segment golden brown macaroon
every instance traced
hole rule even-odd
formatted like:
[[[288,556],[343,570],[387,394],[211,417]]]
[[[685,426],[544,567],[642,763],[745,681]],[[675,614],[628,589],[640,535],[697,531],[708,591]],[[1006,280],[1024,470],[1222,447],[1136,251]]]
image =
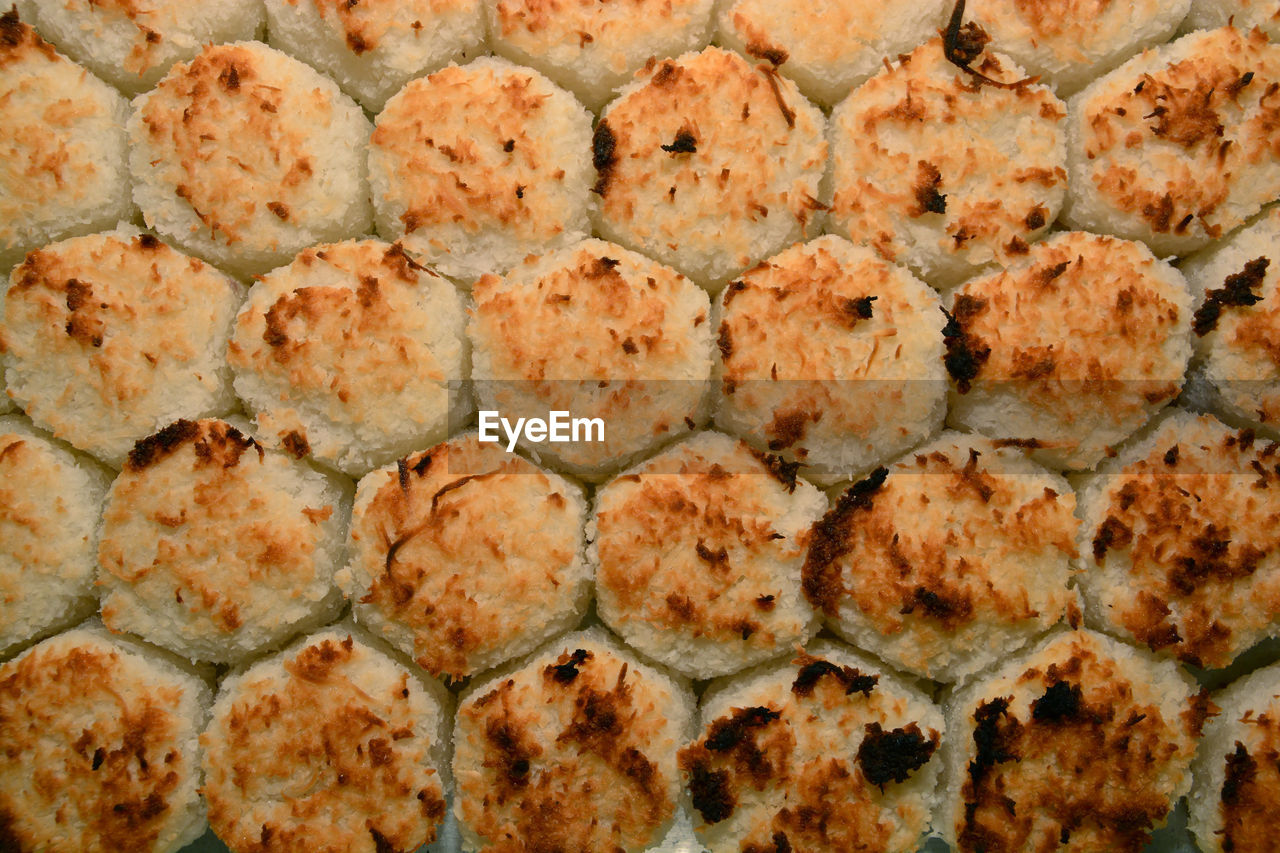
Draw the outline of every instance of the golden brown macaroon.
[[[116,230],[72,238],[32,251],[13,273],[0,303],[0,361],[7,366],[8,392],[37,424],[116,469],[122,466],[135,443],[182,417],[195,418],[224,415],[238,408],[226,359],[232,321],[245,293],[241,285],[208,264],[177,251],[154,236],[122,223]]]
[[[925,694],[857,652],[830,641],[817,641],[792,658],[712,682],[701,698],[701,735],[680,752],[680,763],[695,812],[697,839],[714,853],[749,851],[866,851],[870,853],[915,853],[937,805],[936,785],[941,762],[936,753],[943,736],[943,715]]]
[[[1264,638],[1280,634],[1280,445],[1255,438],[1252,430],[1233,430],[1210,416],[1174,410],[1151,431],[1081,484],[1080,587],[1086,597],[1086,615],[1092,624],[1194,666],[1216,668],[1228,666],[1236,656]]]
[[[1246,221],[1276,196],[1280,172],[1280,44],[1271,43],[1260,29],[1246,32],[1227,27],[1188,34],[1167,45],[1148,50],[1098,80],[1071,99],[1067,123],[1069,187],[1063,220],[1069,227],[1145,241],[1158,256],[1181,255],[1199,249]]]
[[[472,686],[460,699],[454,735],[453,772],[457,787],[455,811],[462,826],[462,849],[487,853],[520,853],[531,850],[616,851],[634,853],[651,847],[671,825],[681,796],[676,753],[692,734],[693,698],[688,685],[637,659],[600,628],[569,635],[545,647],[514,670]]]
[[[356,619],[408,655],[432,675],[460,680],[525,653],[580,621],[590,595],[590,571],[583,558],[586,506],[582,488],[492,443],[482,443],[472,431],[373,472],[359,482],[349,538],[349,565],[337,574],[337,582],[352,600]]]
[[[364,235],[372,224],[364,157],[371,127],[360,108],[330,80],[304,64],[257,41],[208,46],[189,62],[175,64],[155,88],[135,99],[128,125],[135,199],[149,227],[193,253],[240,277],[248,277],[287,262],[305,246]]]
[[[824,115],[769,63],[754,66],[736,53],[710,46],[702,51],[646,65],[604,110],[595,128],[592,149],[597,178],[593,191],[599,195],[598,235],[668,263],[711,291],[717,292],[729,278],[791,243],[817,234],[822,206],[819,187],[827,157]]]
[[[307,850],[316,853],[379,853],[415,850],[434,839],[445,814],[446,761],[451,700],[439,684],[420,678],[340,625],[303,638],[284,651],[223,680],[209,725],[201,737],[210,827],[233,853]]]
[[[198,736],[207,717],[212,694],[205,682],[154,649],[111,637],[98,625],[88,624],[44,641],[0,668],[0,848],[9,851],[75,851],[79,853],[173,853],[196,839],[205,829],[205,806],[199,795],[200,776]]]
[[[400,245],[361,239],[306,248],[289,264],[258,278],[238,313],[227,356],[235,375],[235,387],[265,439],[300,458],[309,456],[354,477],[446,438],[450,422],[459,422],[469,408],[462,384],[467,368],[464,302],[452,283],[412,260]]]
[[[1026,448],[1049,468],[1086,469],[1094,467],[1106,454],[1179,394],[1190,355],[1191,297],[1182,275],[1139,243],[1080,232],[1064,232],[1032,247],[1026,259],[1006,269],[972,279],[953,294],[945,336],[946,362],[953,384],[947,423]]]
[[[335,617],[342,598],[333,581],[349,511],[349,481],[323,473],[283,453],[265,448],[231,424],[220,420],[178,421],[137,444],[110,490],[104,510],[98,553],[103,622],[114,632],[131,632],[192,659],[232,664],[299,632]]]
[[[1034,648],[967,685],[947,701],[946,773],[941,784],[946,796],[939,822],[944,838],[957,853],[1013,853],[1026,850],[1102,853],[1140,853],[1191,784],[1191,765],[1201,728],[1212,705],[1176,665],[1090,631],[1064,631],[1052,635]]]
[[[389,100],[377,118],[369,149],[368,164],[378,232],[384,239],[400,241],[417,258],[466,286],[485,274],[502,274],[530,255],[564,247],[589,236],[591,115],[575,98],[535,70],[492,57],[482,57],[462,66],[451,66],[411,82]]]
[[[110,227],[133,214],[125,125],[130,105],[116,90],[61,55],[17,15],[16,9],[7,9],[0,17],[0,275],[4,275],[29,250],[61,238]]]
[[[904,670],[936,681],[953,682],[999,661],[1065,618],[1079,619],[1077,598],[1068,588],[1076,546],[1075,496],[1064,479],[1037,466],[1016,448],[1003,447],[983,437],[948,432],[848,488],[813,531],[803,572],[803,589],[811,604],[842,637]]]
[[[565,249],[529,258],[502,278],[487,276],[476,283],[468,334],[472,347],[472,375],[484,429],[486,410],[514,422],[520,417],[546,419],[557,410],[588,423],[566,442],[520,439],[520,446],[530,454],[585,480],[599,481],[668,442],[689,433],[707,419],[707,386],[712,367],[713,336],[709,300],[704,291],[671,268],[606,241],[590,239]],[[495,425],[485,431],[509,447],[510,441]]]
[[[946,376],[942,358],[944,317],[937,294],[907,271],[840,237],[829,235],[787,249],[745,272],[722,291],[717,305],[718,387],[717,427],[746,439],[755,447],[801,464],[803,476],[824,485],[857,476],[928,438],[941,428],[946,408]]]
[[[690,677],[702,679],[728,674],[784,653],[813,636],[818,620],[800,590],[800,574],[810,527],[827,507],[823,494],[795,475],[795,466],[753,450],[741,441],[710,431],[701,432],[616,477],[597,491],[590,558],[594,562],[599,617],[636,650]]]
[[[1063,125],[1065,106],[1047,87],[1026,79],[1021,71],[979,32],[968,35],[964,50],[967,72],[948,59],[943,38],[934,38],[892,63],[838,105],[831,117],[832,191],[829,230],[874,248],[884,259],[905,265],[938,289],[948,289],[986,266],[1014,262],[1045,234],[1062,206],[1067,180]]]

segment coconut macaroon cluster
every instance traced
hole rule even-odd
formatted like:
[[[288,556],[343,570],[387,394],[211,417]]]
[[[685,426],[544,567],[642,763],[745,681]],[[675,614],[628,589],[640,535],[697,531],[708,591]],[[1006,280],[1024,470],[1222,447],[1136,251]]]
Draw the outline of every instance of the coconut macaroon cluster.
[[[463,849],[492,851],[534,849],[642,851],[659,842],[674,820],[681,797],[677,751],[692,735],[693,698],[687,684],[640,660],[598,628],[568,635],[548,645],[514,669],[473,685],[460,698],[454,737],[453,770],[457,788],[454,810],[461,824]]]
[[[461,67],[453,65],[404,86],[378,115],[369,148],[369,172],[378,231],[386,239],[398,239],[415,257],[467,285],[485,273],[504,273],[529,254],[564,247],[590,235],[591,175],[586,153],[590,150],[591,116],[576,99],[536,71],[486,56]]]
[[[730,673],[781,654],[810,638],[818,622],[800,591],[799,577],[810,527],[827,507],[824,496],[778,459],[760,454],[736,439],[708,431],[696,435],[616,477],[597,491],[589,557],[595,565],[597,607],[601,619],[638,651],[690,677],[702,679]]]
[[[697,839],[712,853],[737,853],[744,850],[861,850],[879,853],[915,853],[935,811],[940,757],[936,756],[944,732],[943,715],[924,693],[891,674],[880,665],[836,643],[819,640],[795,657],[711,683],[700,703],[701,734],[678,755],[695,816]]]
[[[1053,468],[1086,469],[1094,467],[1105,455],[1178,395],[1190,356],[1191,298],[1182,275],[1139,243],[1081,232],[1063,232],[1031,248],[1026,258],[1008,268],[971,279],[952,295],[947,329],[945,363],[954,384],[947,422],[1029,449],[1039,462]]]
[[[490,443],[481,443],[476,433],[468,433],[367,475],[359,484],[349,534],[350,563],[336,578],[353,603],[357,620],[407,654],[429,673],[456,681],[498,665],[573,627],[581,620],[590,596],[590,571],[583,559],[586,502],[580,487]]]
[[[1068,226],[1142,240],[1161,256],[1191,252],[1226,234],[1275,198],[1280,179],[1280,153],[1276,145],[1274,96],[1280,84],[1280,45],[1271,43],[1260,29],[1246,32],[1226,27],[1192,33],[1167,45],[1146,51],[1088,86],[1070,101],[1068,122],[1068,202],[1062,218]]]
[[[367,232],[372,218],[363,156],[371,127],[359,108],[330,80],[303,63],[256,41],[207,47],[190,62],[176,64],[155,88],[135,99],[128,126],[134,198],[148,225],[185,249],[234,274],[248,277],[289,261],[303,247]]]
[[[1066,97],[1143,49],[1168,41],[1186,16],[1193,0],[1143,0],[1124,2],[1113,0],[1051,0],[1047,2],[1028,3],[1021,0],[970,0],[965,7],[965,17],[983,29],[999,48],[1027,71],[1054,88],[1061,97]],[[1226,25],[1226,19],[1213,26]]]
[[[211,697],[207,683],[153,649],[111,638],[100,626],[85,626],[48,639],[0,667],[0,836],[6,850],[144,851],[148,853],[173,853],[196,839],[205,829],[205,805],[199,794],[200,777],[198,736],[207,718]]]
[[[192,659],[228,663],[240,661],[307,628],[335,618],[342,598],[333,582],[351,501],[341,482],[279,452],[266,449],[232,425],[221,420],[179,421],[137,444],[110,490],[103,513],[98,555],[103,621],[112,631],[129,632]]]
[[[738,54],[710,46],[702,51],[646,65],[604,110],[596,126],[591,151],[597,177],[593,190],[600,197],[596,233],[672,266],[715,293],[731,277],[794,241],[817,235],[821,205],[819,186],[827,157],[824,115],[769,63],[754,66]]]
[[[744,438],[757,448],[801,464],[802,474],[825,485],[858,475],[916,445],[940,429],[946,410],[946,376],[942,358],[944,316],[936,293],[903,268],[887,263],[870,251],[833,235],[794,246],[748,270],[722,290],[718,304],[717,427]]]
[[[1023,850],[1136,851],[1144,849],[1152,831],[1163,826],[1174,805],[1192,784],[1191,763],[1209,706],[1204,694],[1197,695],[1192,680],[1172,663],[1087,630],[1059,632],[963,688],[947,700],[943,809],[937,826],[956,853]]]
[[[1258,670],[1214,695],[1213,700],[1221,711],[1206,724],[1195,765],[1194,786],[1188,798],[1189,827],[1202,853],[1262,853],[1275,846],[1274,808],[1280,792],[1280,664]]]
[[[184,4],[170,0],[128,0],[124,2],[97,2],[93,0],[33,0],[31,7],[35,25],[55,46],[130,97],[153,87],[175,62],[191,60],[205,45],[255,38],[262,31],[263,5],[255,0],[236,0],[207,4]]]
[[[24,252],[60,238],[113,226],[118,220],[128,219],[133,212],[124,125],[129,103],[115,90],[58,53],[11,9],[0,15],[0,275],[21,259]]]
[[[836,107],[831,120],[833,197],[829,216],[831,230],[874,248],[885,259],[905,264],[935,287],[949,288],[985,266],[1014,262],[1047,231],[1062,206],[1068,180],[1062,123],[1066,108],[1046,86],[1036,84],[997,52],[985,50],[989,38],[979,29],[965,29],[958,60],[942,37],[933,39],[892,63]]]
[[[688,433],[707,419],[707,388],[712,366],[712,327],[708,295],[675,270],[614,244],[592,239],[560,251],[530,258],[503,277],[487,276],[476,283],[468,333],[472,349],[472,378],[484,428],[486,411],[499,413],[513,423],[518,418],[548,418],[551,412],[571,413],[580,425],[565,427],[567,441],[530,445],[522,433],[523,447],[580,478],[598,482],[661,445]],[[508,437],[491,424],[489,433],[508,445]]]
[[[803,589],[808,600],[839,635],[902,669],[941,682],[954,682],[996,662],[1060,621],[1079,617],[1075,593],[1069,590],[1077,527],[1074,495],[1065,479],[1039,467],[1016,449],[1000,446],[980,436],[947,433],[848,488],[813,531],[803,569]]]
[[[1218,242],[1214,247],[1192,256],[1179,266],[1196,299],[1193,320],[1195,355],[1192,378],[1198,386],[1203,378],[1207,401],[1226,421],[1258,429],[1273,438],[1280,438],[1280,322],[1280,207],[1273,207],[1258,220]]]
[[[618,3],[546,2],[542,0],[483,0],[493,50],[514,62],[537,69],[578,97],[590,109],[597,110],[652,57],[666,59],[706,45],[714,0],[630,0]]]
[[[823,106],[831,106],[882,69],[884,59],[906,53],[933,37],[945,23],[945,0],[925,0],[907,6],[855,0],[832,0],[803,4],[790,0],[731,0],[720,4],[716,17],[718,42],[746,56],[774,64],[781,74],[794,81],[805,96]]]
[[[0,363],[6,366],[8,392],[37,424],[118,469],[135,444],[184,415],[194,418],[226,414],[238,407],[227,362],[227,339],[244,290],[227,275],[131,226],[123,225],[112,231],[68,239],[31,252],[13,272],[0,304]]]
[[[1223,667],[1264,637],[1280,634],[1280,456],[1277,444],[1255,440],[1252,430],[1236,431],[1208,416],[1175,411],[1080,485],[1080,552],[1085,571],[1079,578],[1091,624],[1198,667]]]
[[[433,840],[446,813],[447,730],[452,701],[437,682],[420,678],[340,626],[304,638],[283,651],[223,680],[212,710],[212,721],[201,737],[209,824],[231,851],[305,850],[374,853],[390,850],[412,851]]]
[[[304,249],[291,264],[259,277],[240,310],[228,351],[228,362],[235,372],[235,389],[254,414],[258,434],[298,457],[311,456],[356,478],[413,450],[446,439],[451,418],[466,411],[459,394],[467,366],[462,298],[450,282],[412,260],[400,245],[367,239]]]
[[[0,417],[0,658],[6,658],[29,642],[89,617],[98,607],[94,584],[96,569],[95,534],[102,501],[109,483],[109,474],[89,459],[68,450],[18,416]]]
[[[485,38],[480,0],[360,0],[354,4],[345,0],[268,0],[265,4],[270,45],[310,64],[335,80],[344,91],[373,113],[381,110],[388,98],[412,78],[476,54]]]

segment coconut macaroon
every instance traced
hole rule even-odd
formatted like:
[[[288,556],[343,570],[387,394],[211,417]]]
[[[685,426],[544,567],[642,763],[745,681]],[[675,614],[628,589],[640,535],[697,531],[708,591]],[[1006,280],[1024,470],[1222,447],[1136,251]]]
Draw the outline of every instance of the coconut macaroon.
[[[1273,438],[1280,438],[1280,322],[1280,207],[1273,207],[1262,218],[1179,265],[1195,297],[1196,310],[1193,316],[1195,375],[1208,381],[1210,402],[1227,421],[1256,428]]]
[[[72,453],[16,415],[0,418],[0,660],[29,642],[85,618],[97,608],[98,601],[94,585],[96,566],[95,531],[110,475],[87,458]]]
[[[838,105],[831,117],[833,195],[828,229],[870,246],[886,259],[905,264],[936,288],[947,289],[986,265],[1010,263],[1027,253],[1028,245],[1044,235],[1062,207],[1067,181],[1064,124],[1065,106],[1048,87],[1034,83],[1006,58],[984,49],[989,37],[978,29],[965,29],[958,60],[948,60],[944,39],[935,38],[888,66]]]
[[[273,850],[353,851],[412,851],[433,840],[446,811],[444,793],[451,700],[439,683],[418,677],[340,625],[302,639],[284,651],[226,679],[221,686],[208,728],[201,736],[210,827],[234,853]]]
[[[35,25],[57,47],[107,81],[131,96],[153,87],[175,62],[190,60],[206,45],[254,38],[262,31],[263,11],[261,0],[234,0],[210,4],[183,4],[169,0],[138,0],[104,3],[93,0],[36,0],[32,4]]]
[[[722,291],[718,302],[717,427],[803,466],[801,473],[821,485],[851,478],[916,445],[940,429],[946,410],[946,375],[942,357],[944,316],[936,293],[906,270],[882,260],[873,252],[833,235],[792,247],[749,270]]]
[[[266,0],[269,41],[271,45],[319,69],[337,81],[341,88],[373,113],[381,110],[387,99],[412,78],[475,54],[484,42],[485,34],[480,0],[363,0],[357,3],[334,0]]]
[[[188,256],[132,226],[121,225],[113,231],[68,239],[29,253],[14,271],[0,306],[0,345],[10,394],[38,425],[118,469],[135,443],[182,417],[195,418],[225,414],[238,407],[226,362],[228,336],[244,291],[236,282],[204,262]]]
[[[409,452],[445,439],[451,414],[464,408],[457,394],[467,368],[462,297],[451,283],[412,260],[399,245],[370,240],[308,248],[290,264],[258,278],[240,311],[228,351],[237,391],[255,417],[258,434],[299,457],[308,455],[356,478]]]
[[[350,563],[336,578],[353,603],[356,619],[409,655],[429,673],[449,679],[461,679],[525,653],[581,621],[590,595],[590,571],[583,558],[586,502],[581,488],[469,433],[369,474],[359,483],[349,537]]]
[[[540,0],[483,0],[493,49],[518,63],[534,67],[571,92],[592,110],[598,110],[650,57],[665,58],[701,48],[708,42],[713,0],[630,0],[620,3],[544,2]]]
[[[948,422],[1030,450],[1037,460],[1051,468],[1089,469],[1178,394],[1190,356],[1191,296],[1181,275],[1139,243],[1080,232],[1063,232],[1031,248],[1027,258],[1006,269],[970,280],[954,294],[947,329],[945,362],[954,384]]]
[[[205,807],[200,798],[199,734],[207,718],[212,693],[204,681],[154,649],[112,638],[98,626],[78,628],[47,640],[0,667],[0,795],[0,837],[6,850],[145,851],[149,853],[171,853],[196,840],[205,830]]]
[[[838,634],[898,667],[936,681],[953,682],[995,663],[1065,618],[1078,620],[1077,595],[1068,589],[1076,547],[1075,497],[1066,481],[1038,466],[1017,449],[1002,447],[982,437],[949,432],[848,488],[814,530],[802,574],[805,596]]]
[[[824,0],[818,3],[802,4],[793,0],[730,0],[721,4],[716,17],[718,42],[750,57],[773,63],[783,75],[795,81],[804,95],[824,106],[833,105],[883,68],[884,58],[905,54],[933,37],[944,24],[946,0],[921,0],[908,6],[856,0]]]
[[[1271,43],[1259,29],[1247,33],[1229,27],[1193,33],[1133,58],[1071,99],[1067,121],[1069,189],[1062,220],[1071,227],[1145,241],[1158,255],[1184,254],[1200,248],[1239,225],[1275,198],[1280,181],[1280,151],[1276,144],[1274,95],[1280,84],[1280,45]]]
[[[915,853],[937,804],[936,784],[942,759],[935,757],[944,729],[942,712],[924,694],[865,657],[835,643],[820,640],[794,658],[713,682],[701,701],[701,736],[680,752],[680,763],[693,805],[701,820],[694,819],[699,841],[713,853],[737,853],[742,850],[850,850]]]
[[[472,376],[481,413],[481,429],[510,447],[510,441],[492,420],[499,415],[514,424],[518,417],[547,419],[552,412],[572,414],[572,422],[562,425],[565,441],[537,442],[523,430],[519,443],[530,453],[587,480],[599,481],[662,444],[686,434],[704,420],[713,349],[709,299],[706,293],[672,269],[619,246],[593,239],[557,252],[529,259],[504,277],[486,276],[473,287],[475,303],[467,333],[472,346]]]
[[[462,827],[462,850],[505,851],[533,849],[641,851],[658,841],[671,825],[681,794],[676,752],[691,736],[694,701],[687,684],[638,659],[599,628],[561,637],[512,670],[472,686],[460,699],[454,737],[453,773],[457,788],[455,810]]]
[[[340,559],[350,500],[341,481],[276,451],[266,450],[231,424],[220,420],[179,421],[138,443],[111,488],[104,511],[98,552],[103,622],[114,632],[131,632],[188,658],[230,664],[333,617],[341,607],[341,596],[332,579]]]
[[[1101,629],[1124,636],[1195,666],[1225,667],[1234,657],[1265,637],[1280,634],[1280,474],[1276,443],[1256,441],[1251,430],[1236,431],[1208,416],[1174,411],[1148,434],[1100,467],[1097,475],[1082,483],[1080,549],[1085,570],[1080,579],[1089,621]]]
[[[589,235],[591,116],[576,99],[536,71],[485,56],[465,66],[451,66],[411,82],[389,100],[377,119],[367,157],[378,231],[384,238],[399,240],[412,254],[465,285],[487,273],[504,273],[529,254],[567,246]]]
[[[1188,797],[1189,827],[1202,853],[1265,853],[1275,847],[1275,804],[1280,796],[1280,665],[1272,665],[1243,678],[1212,697],[1221,712],[1207,723],[1194,767],[1196,780]]]
[[[1026,70],[1054,88],[1060,96],[1066,97],[1143,49],[1166,42],[1178,28],[1192,5],[1192,0],[1129,0],[1051,0],[1029,4],[1020,0],[968,0],[964,16],[983,29],[1003,51]]]
[[[364,157],[370,126],[363,113],[331,80],[283,53],[254,41],[207,47],[190,62],[176,64],[154,89],[136,98],[128,125],[134,197],[148,225],[188,250],[243,278],[288,262],[304,246],[366,234],[372,224]]]
[[[690,677],[701,679],[728,674],[784,653],[813,636],[818,621],[800,590],[800,575],[810,528],[826,509],[826,498],[813,486],[795,477],[795,468],[720,433],[702,432],[622,474],[598,490],[592,526],[595,534],[587,552],[596,569],[597,608],[600,618],[636,650]]]
[[[594,190],[600,197],[597,233],[673,266],[713,292],[734,275],[785,246],[817,233],[821,181],[827,156],[824,116],[768,63],[754,67],[736,53],[712,47],[671,60],[649,63],[603,112],[591,144],[597,177]]]
[[[109,227],[132,214],[125,125],[130,105],[116,90],[59,54],[12,10],[0,15],[0,274],[6,273],[26,251],[64,237]]]
[[[1089,631],[1065,631],[1054,635],[959,691],[947,701],[943,814],[936,826],[957,853],[1035,850],[1100,851],[1140,851],[1191,784],[1191,761],[1210,703],[1176,664]]]
[[[1275,0],[1191,0],[1190,11],[1183,23],[1183,30],[1211,29],[1231,24],[1243,30],[1261,28],[1273,41],[1280,37],[1280,3]]]

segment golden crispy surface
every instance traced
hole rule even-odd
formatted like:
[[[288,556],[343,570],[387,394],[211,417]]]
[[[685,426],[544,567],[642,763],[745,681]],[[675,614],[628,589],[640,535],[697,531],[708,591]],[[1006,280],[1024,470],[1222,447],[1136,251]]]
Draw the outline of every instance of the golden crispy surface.
[[[884,259],[909,264],[926,278],[951,283],[984,264],[1014,261],[1049,228],[1061,206],[1067,180],[1061,123],[1066,109],[1047,87],[1020,82],[1023,76],[993,52],[980,53],[970,67],[1010,87],[983,86],[944,58],[942,39],[936,38],[906,55],[861,87],[833,113],[833,190],[830,221],[841,233],[872,246]]]
[[[1280,50],[1260,29],[1247,33],[1225,28],[1196,34],[1158,52],[1148,52],[1081,96],[1072,108],[1083,156],[1080,176],[1107,207],[1123,217],[1129,227],[1154,235],[1157,245],[1164,236],[1204,242],[1222,236],[1272,199],[1280,152]]]
[[[640,851],[656,840],[655,831],[673,816],[677,793],[676,749],[685,736],[682,706],[691,700],[675,694],[672,683],[643,666],[626,661],[605,644],[572,634],[569,641],[583,643],[537,657],[529,666],[463,700],[458,713],[455,763],[460,817],[480,839],[483,853],[522,853],[529,850]]]
[[[0,844],[7,850],[146,851],[172,844],[195,793],[194,739],[199,724],[188,684],[96,636],[75,632],[46,642],[0,668]]]
[[[833,850],[914,851],[929,820],[935,754],[941,738],[942,715],[928,702],[900,693],[878,675],[847,664],[845,655],[830,655],[802,653],[767,676],[715,696],[716,707],[730,706],[714,719],[706,721],[701,736],[680,751],[680,762],[695,811],[700,840],[715,850]]]
[[[665,633],[758,655],[772,648],[784,648],[804,635],[811,617],[807,606],[795,600],[795,581],[807,542],[814,502],[805,490],[794,496],[764,460],[739,441],[707,432],[669,450],[603,486],[597,498],[597,589],[604,618],[625,636],[631,631],[655,632],[655,641],[666,643]]]
[[[403,459],[396,467],[372,473],[362,484],[350,536],[354,550],[352,582],[357,588],[357,612],[370,610],[395,625],[394,634],[407,630],[407,648],[418,664],[433,674],[460,679],[511,655],[502,653],[556,614],[572,610],[581,598],[586,573],[581,561],[583,500],[563,479],[548,475],[524,459],[469,434]]]
[[[60,437],[118,466],[134,442],[166,425],[174,410],[202,412],[231,406],[231,396],[223,358],[231,318],[244,292],[232,280],[201,261],[181,254],[150,235],[121,231],[78,238],[28,253],[25,262],[14,271],[5,306],[5,327],[0,344],[14,361],[9,389],[25,403],[26,411]]]
[[[14,12],[5,11],[0,22],[0,254],[34,241],[42,242],[53,232],[100,215],[99,208],[121,209],[119,194],[127,194],[127,185],[111,172],[123,166],[110,160],[121,155],[112,137],[119,137],[124,100],[114,91],[59,54]],[[47,210],[57,211],[55,218],[70,213],[71,223],[49,221]]]
[[[112,489],[105,512],[98,559],[107,585],[101,615],[109,627],[130,628],[140,619],[159,622],[164,635],[213,644],[280,632],[284,625],[311,611],[332,585],[325,573],[332,534],[327,528],[337,509],[331,501],[308,505],[307,500],[331,495],[310,482],[303,487],[304,476],[285,455],[265,451],[253,440],[222,421],[207,420],[198,422],[180,421],[138,445]]]
[[[217,703],[213,722],[201,741],[206,751],[204,788],[212,829],[237,853],[307,850],[319,853],[377,853],[414,850],[433,839],[445,812],[443,781],[431,753],[437,733],[434,723],[440,711],[408,672],[347,635],[331,630],[246,673]]]
[[[1141,643],[1198,666],[1220,667],[1270,632],[1280,615],[1280,454],[1275,443],[1255,440],[1251,431],[1233,431],[1210,417],[1185,415],[1171,418],[1156,433],[1149,451],[1102,479],[1101,505],[1091,512],[1093,523],[1083,531],[1086,564],[1105,619]]]
[[[180,201],[187,203],[213,240],[233,247],[241,243],[274,251],[297,239],[291,232],[324,233],[325,226],[342,219],[350,200],[330,197],[320,179],[333,180],[332,158],[338,146],[318,143],[317,128],[349,134],[354,106],[342,102],[336,90],[314,84],[323,79],[306,66],[253,41],[206,48],[190,62],[175,66],[135,110],[140,123],[141,143],[156,153],[149,180],[171,187]]]
[[[351,52],[357,56],[379,48],[389,35],[402,38],[406,31],[415,33],[435,25],[435,18],[454,15],[475,14],[477,0],[412,0],[408,2],[385,2],[381,0],[362,0],[354,4],[347,0],[285,0],[292,6],[304,5],[313,7],[327,26],[342,36]]]
[[[804,569],[804,590],[815,607],[834,619],[851,610],[851,624],[870,626],[893,652],[881,652],[909,669],[936,678],[962,664],[965,654],[980,654],[986,662],[1003,641],[1006,650],[1066,617],[1076,598],[1066,589],[1070,574],[1068,560],[1076,555],[1075,499],[1065,483],[981,437],[950,434],[896,463],[882,480],[876,474],[847,491],[816,528]]]
[[[645,67],[623,94],[606,109],[595,131],[594,156],[603,230],[702,280],[721,280],[809,232],[818,209],[818,183],[827,153],[822,115],[769,65],[754,67],[735,53],[713,47]]]
[[[965,711],[964,730],[952,733],[969,759],[961,784],[961,807],[955,815],[959,850],[965,853],[1068,849],[1082,852],[1126,851],[1136,853],[1145,848],[1153,828],[1163,823],[1177,794],[1185,790],[1189,765],[1207,710],[1207,700],[1188,699],[1167,682],[1177,673],[1172,667],[1155,683],[1156,671],[1133,660],[1127,647],[1102,645],[1096,635],[1068,633],[1033,658],[1022,672],[985,685],[976,706]]]

